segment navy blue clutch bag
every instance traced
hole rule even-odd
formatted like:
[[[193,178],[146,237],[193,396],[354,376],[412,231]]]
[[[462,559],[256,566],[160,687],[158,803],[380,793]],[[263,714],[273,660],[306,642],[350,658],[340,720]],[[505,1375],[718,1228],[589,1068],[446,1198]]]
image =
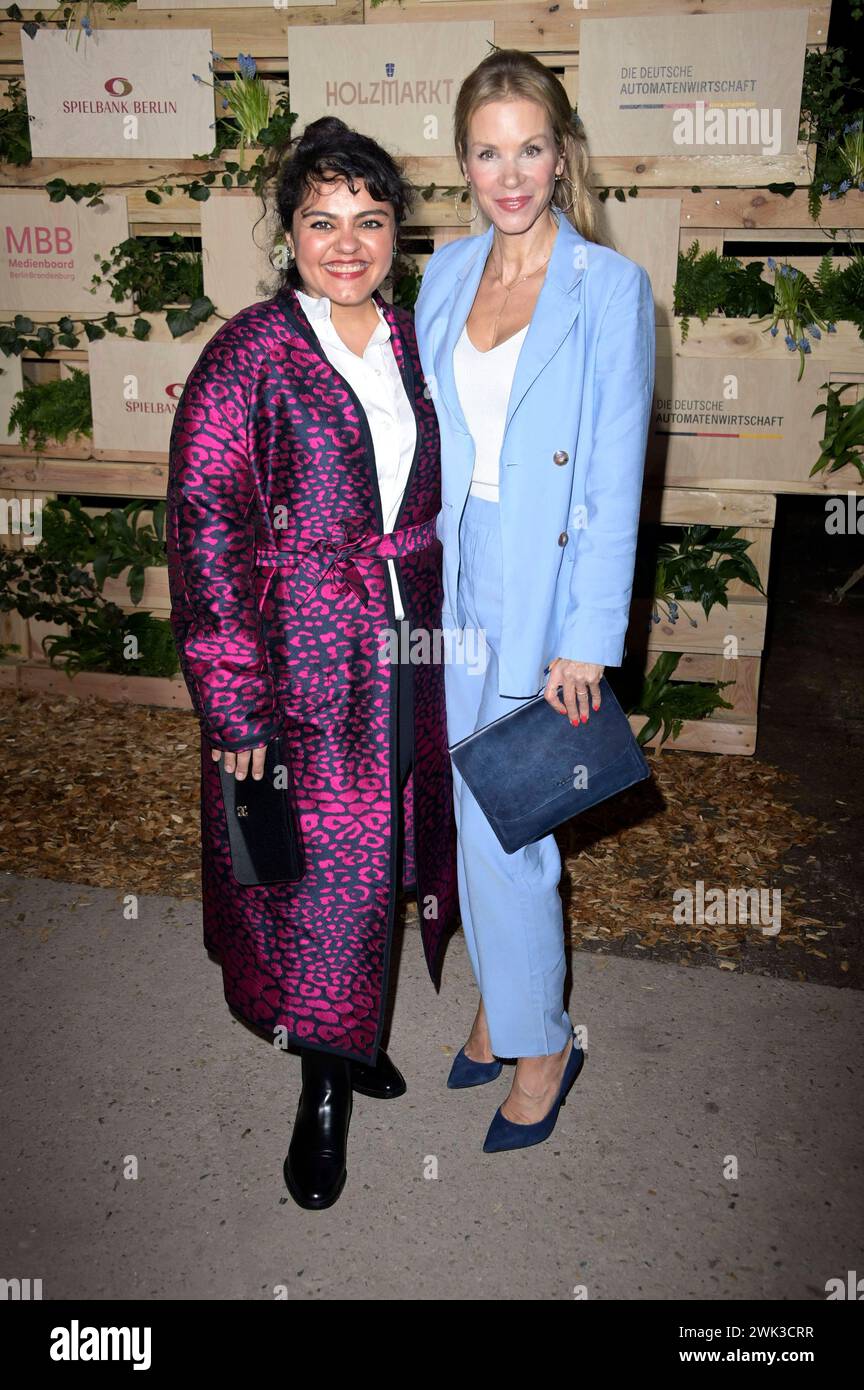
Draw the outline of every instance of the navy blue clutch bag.
[[[587,722],[574,727],[567,716],[555,712],[542,693],[449,747],[452,761],[477,801],[506,853],[511,853],[540,838],[573,817],[651,775],[650,768],[625,715],[604,676],[600,678],[600,710],[591,710]]]

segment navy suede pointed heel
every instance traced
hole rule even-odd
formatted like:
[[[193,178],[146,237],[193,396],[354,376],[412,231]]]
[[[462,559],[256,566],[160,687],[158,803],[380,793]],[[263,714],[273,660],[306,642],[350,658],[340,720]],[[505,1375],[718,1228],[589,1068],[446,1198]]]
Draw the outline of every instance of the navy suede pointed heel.
[[[474,1086],[494,1080],[500,1073],[502,1069],[502,1062],[496,1059],[489,1063],[477,1062],[465,1055],[464,1045],[454,1059],[447,1082],[447,1086],[452,1089],[462,1088]]]
[[[482,1151],[489,1153],[531,1146],[544,1141],[554,1130],[560,1108],[564,1104],[568,1092],[584,1064],[584,1051],[576,1042],[574,1033],[571,1049],[556,1099],[547,1115],[539,1122],[532,1124],[523,1124],[510,1121],[501,1112],[501,1106],[496,1112],[490,1125]]]

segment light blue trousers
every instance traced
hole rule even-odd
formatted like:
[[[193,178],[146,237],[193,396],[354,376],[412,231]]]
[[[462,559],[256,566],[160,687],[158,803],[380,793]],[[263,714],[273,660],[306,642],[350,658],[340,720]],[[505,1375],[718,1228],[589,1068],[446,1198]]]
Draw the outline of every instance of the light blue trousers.
[[[470,960],[485,1007],[493,1050],[499,1057],[528,1057],[561,1052],[574,1028],[563,1005],[565,962],[562,904],[558,888],[562,861],[553,834],[510,855],[503,850],[479,806],[453,766],[454,799],[458,836],[458,883],[461,914]],[[498,653],[500,640],[502,579],[498,504],[469,494],[460,527],[459,617],[467,624],[463,639],[453,643],[445,668],[448,737],[451,744],[529,699],[498,695]]]

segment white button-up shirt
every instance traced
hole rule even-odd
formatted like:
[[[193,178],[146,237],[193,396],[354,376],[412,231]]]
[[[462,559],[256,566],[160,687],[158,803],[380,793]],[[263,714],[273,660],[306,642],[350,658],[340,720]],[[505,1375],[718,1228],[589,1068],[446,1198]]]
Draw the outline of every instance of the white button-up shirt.
[[[332,322],[330,298],[314,297],[298,289],[298,299],[329,361],[348,382],[360,400],[367,418],[373,442],[384,532],[391,532],[399,511],[415,451],[417,430],[415,414],[406,392],[392,346],[390,328],[379,306],[375,305],[379,319],[361,358],[344,344]],[[404,617],[393,559],[388,564],[397,621]]]

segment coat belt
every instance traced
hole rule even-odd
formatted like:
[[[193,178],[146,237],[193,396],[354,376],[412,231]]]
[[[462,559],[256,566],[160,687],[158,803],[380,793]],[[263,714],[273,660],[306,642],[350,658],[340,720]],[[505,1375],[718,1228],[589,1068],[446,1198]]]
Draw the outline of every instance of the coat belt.
[[[366,532],[360,534],[356,523],[342,518],[335,523],[334,534],[317,536],[290,548],[275,548],[256,545],[253,564],[269,572],[257,606],[262,609],[273,574],[282,567],[296,564],[296,568],[284,578],[286,595],[295,607],[305,602],[332,570],[339,575],[343,591],[352,590],[364,606],[368,605],[369,591],[354,561],[362,558],[391,559],[429,548],[437,540],[436,516],[424,522],[387,533]]]

